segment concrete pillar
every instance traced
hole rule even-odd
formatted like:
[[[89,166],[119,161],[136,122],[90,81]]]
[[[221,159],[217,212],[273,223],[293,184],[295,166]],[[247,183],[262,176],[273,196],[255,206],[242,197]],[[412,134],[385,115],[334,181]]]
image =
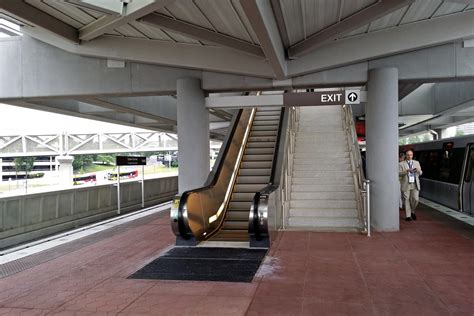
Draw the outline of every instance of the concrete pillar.
[[[72,163],[74,159],[74,157],[70,156],[58,156],[57,155],[56,160],[59,165],[59,183],[60,185],[65,187],[69,187],[73,185],[73,168]]]
[[[180,194],[187,190],[194,189],[202,186],[207,179],[210,169],[210,164],[209,153],[210,149],[209,126],[209,113],[205,106],[205,97],[204,92],[201,88],[201,80],[194,78],[177,79],[177,118],[178,140],[179,185],[179,192]]]
[[[394,67],[369,70],[368,93],[368,101],[366,107],[366,162],[367,176],[371,183],[371,196],[372,226],[379,231],[399,231],[399,211],[398,207],[399,195],[398,159],[398,70]]]
[[[3,180],[3,162],[1,157],[0,159],[0,182],[4,181]]]

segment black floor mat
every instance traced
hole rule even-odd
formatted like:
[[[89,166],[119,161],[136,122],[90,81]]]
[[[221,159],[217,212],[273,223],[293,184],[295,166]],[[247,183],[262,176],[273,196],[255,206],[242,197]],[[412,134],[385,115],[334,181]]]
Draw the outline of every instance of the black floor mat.
[[[266,249],[219,248],[189,247],[176,247],[167,252],[166,254],[156,259],[129,277],[135,279],[187,280],[198,281],[214,281],[237,282],[251,282],[261,263],[267,251]]]

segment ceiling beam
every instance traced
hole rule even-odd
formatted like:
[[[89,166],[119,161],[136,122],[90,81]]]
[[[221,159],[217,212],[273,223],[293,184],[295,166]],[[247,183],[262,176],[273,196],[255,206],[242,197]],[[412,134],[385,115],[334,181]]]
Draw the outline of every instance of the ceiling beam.
[[[29,26],[34,26],[42,28],[69,42],[75,43],[79,43],[78,31],[73,27],[65,23],[22,1],[16,0],[0,0],[0,13],[5,12],[6,15],[11,16],[15,19]]]
[[[155,27],[161,28],[195,39],[210,42],[220,45],[229,47],[243,52],[261,57],[264,57],[264,53],[260,47],[252,44],[243,40],[239,39],[213,31],[190,23],[178,20],[159,14],[154,13],[143,17],[138,21]]]
[[[114,15],[106,15],[87,25],[80,29],[79,34],[79,39],[82,40],[89,41],[98,37],[132,21],[134,21],[174,2],[176,0],[142,0],[138,1],[133,1],[127,4],[123,3],[123,7],[122,14],[118,16]]]
[[[79,45],[73,45],[64,41],[60,41],[39,30],[33,29],[24,31],[27,35],[71,53],[84,56],[115,59],[150,64],[192,69],[206,70],[259,77],[270,78],[274,76],[272,70],[267,62],[263,58],[247,54],[243,54],[235,50],[225,47],[207,46],[168,42],[155,40],[127,38],[123,38],[115,36],[103,36],[93,41],[83,42]]]
[[[133,115],[157,121],[163,124],[176,124],[176,121],[168,119],[152,114],[134,109],[116,104],[109,101],[105,101],[97,98],[81,98],[77,101],[83,102],[97,106],[113,110],[117,112],[133,114]]]
[[[397,54],[405,52],[453,42],[474,36],[474,10],[464,12],[441,17],[400,26],[381,31],[374,32],[369,34],[340,40],[327,44],[300,58],[288,62],[288,76],[298,76],[355,63]]]
[[[143,127],[133,123],[122,120],[118,120],[121,119],[116,117],[112,118],[82,113],[72,110],[67,110],[52,106],[46,105],[48,103],[38,104],[33,101],[27,100],[25,101],[19,100],[5,102],[5,103],[11,105],[25,108],[39,110],[53,113],[66,115],[70,116],[77,117],[110,123],[128,126],[138,128]],[[158,131],[168,131],[161,128],[150,127],[147,129]]]
[[[272,68],[277,79],[286,79],[287,69],[285,54],[285,49],[282,42],[276,20],[271,5],[270,0],[240,0],[243,9],[259,41],[265,55]]]
[[[308,37],[308,38],[289,47],[289,58],[299,57],[307,53],[312,50],[338,38],[343,35],[355,30],[377,19],[412,3],[415,0],[380,0],[348,17],[339,22],[332,25]]]

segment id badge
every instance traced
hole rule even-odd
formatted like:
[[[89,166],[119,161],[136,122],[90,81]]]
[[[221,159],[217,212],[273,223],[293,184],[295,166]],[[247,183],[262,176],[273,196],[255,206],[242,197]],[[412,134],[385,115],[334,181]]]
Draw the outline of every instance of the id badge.
[[[408,183],[415,183],[415,175],[413,174],[409,174],[408,177]]]

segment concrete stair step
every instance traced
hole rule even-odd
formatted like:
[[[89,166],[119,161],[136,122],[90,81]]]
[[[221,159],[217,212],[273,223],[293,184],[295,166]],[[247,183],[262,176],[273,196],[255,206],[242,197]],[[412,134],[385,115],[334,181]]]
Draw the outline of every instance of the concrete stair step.
[[[321,217],[317,218],[295,217],[289,217],[289,227],[320,227],[343,228],[358,228],[359,224],[358,219],[354,218],[333,218]]]
[[[352,169],[351,165],[350,165],[346,163],[340,164],[335,163],[333,164],[294,164],[293,166],[293,170],[298,171],[304,170],[307,171],[330,171],[334,170],[341,171],[351,171]]]
[[[336,209],[347,208],[345,209],[352,208],[356,208],[356,200],[290,200],[290,208],[331,208]],[[235,203],[240,203],[239,201]]]
[[[308,153],[333,153],[337,154],[338,153],[345,153],[350,151],[347,147],[343,148],[334,148],[326,146],[304,146],[306,145],[296,143],[295,146],[295,152]]]
[[[322,165],[322,164],[326,165],[343,164],[349,164],[350,166],[350,159],[347,157],[326,157],[324,158],[294,158],[293,160],[293,164],[296,165],[302,165],[313,164]]]
[[[355,200],[290,200],[290,208],[315,208],[313,207],[320,208],[356,208],[357,206]],[[240,201],[235,203],[241,203]]]
[[[330,218],[331,217],[336,218],[341,217],[358,219],[358,213],[357,209],[330,209],[324,208],[316,209],[314,208],[310,209],[298,208],[294,208],[289,210],[290,217],[316,218],[322,217],[326,217]]]
[[[297,132],[295,136],[296,136],[296,140],[304,141],[317,142],[342,142],[346,141],[347,143],[347,137],[345,134],[331,135],[328,134],[322,135],[317,134],[313,133],[301,133]]]
[[[354,185],[346,184],[348,185],[340,184],[341,185],[328,184],[324,183],[326,184],[292,184],[291,189],[292,192],[350,192],[354,193],[355,191]]]
[[[292,185],[350,185],[354,186],[354,182],[353,177],[340,177],[336,178],[332,177],[323,177],[319,178],[305,177],[295,177],[293,174],[292,181]]]
[[[260,154],[264,155],[268,154],[273,155],[274,149],[273,147],[269,147],[265,148],[246,148],[246,149],[244,153],[246,155],[260,155]]]
[[[306,200],[341,200],[339,201],[354,200],[355,202],[355,192],[292,192],[290,193],[291,199],[291,201]]]
[[[348,171],[328,170],[294,170],[292,174],[293,178],[343,178],[351,178],[352,180],[352,171]]]
[[[316,151],[314,152],[295,152],[294,154],[294,158],[297,159],[325,159],[332,158],[330,159],[339,158],[349,158],[349,152],[342,152],[334,153],[330,156]]]
[[[269,154],[265,155],[262,154],[258,155],[254,155],[244,154],[243,157],[243,161],[272,161],[273,159],[273,154]]]

